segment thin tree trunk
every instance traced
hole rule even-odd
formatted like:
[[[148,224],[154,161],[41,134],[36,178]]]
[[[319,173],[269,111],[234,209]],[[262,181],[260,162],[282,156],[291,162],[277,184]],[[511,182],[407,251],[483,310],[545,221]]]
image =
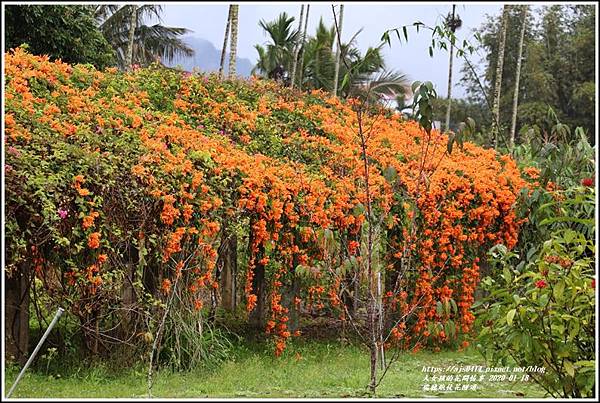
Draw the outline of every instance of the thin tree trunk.
[[[451,102],[452,84],[452,77],[453,59],[454,39],[450,45],[449,64],[448,79],[447,102],[447,106],[445,124],[445,130],[448,131],[450,127]],[[453,5],[452,12],[452,20],[454,20],[455,15],[455,11],[456,5]],[[454,29],[452,29],[452,30],[454,34]]]
[[[11,275],[5,274],[6,283],[5,294],[5,327],[6,359],[10,361],[14,360],[22,365],[26,363],[28,356],[29,336],[29,290],[31,270],[29,262],[23,262],[15,272]]]
[[[230,31],[231,23],[232,9],[233,5],[230,5],[229,8],[224,39],[221,53],[220,62],[219,75],[219,79],[223,79],[223,72],[225,63],[226,49]]]
[[[508,6],[504,4],[502,16],[500,41],[499,45],[494,92],[493,117],[494,121],[493,122],[494,148],[498,148],[498,142],[500,119],[500,107],[501,87],[503,68],[505,48],[507,27],[508,25]]]
[[[129,70],[132,68],[133,62],[133,52],[134,42],[135,30],[137,23],[137,13],[138,5],[130,5],[131,10],[130,23],[128,37],[128,46],[126,55],[125,66],[126,69]]]
[[[528,5],[523,5],[521,18],[522,24],[520,35],[515,79],[515,83],[513,99],[512,114],[511,124],[510,145],[511,151],[514,146],[515,142],[516,128],[517,114],[519,93],[519,87],[522,59],[523,50],[524,38],[526,27],[526,20],[528,9]]]
[[[302,89],[303,72],[304,62],[303,58],[304,56],[305,43],[306,39],[308,21],[310,6],[310,4],[307,4],[306,13],[304,24],[304,28],[302,38],[301,48],[300,50],[299,61],[300,63],[298,75],[299,88]]]
[[[229,232],[224,238],[224,242],[227,242],[226,246],[223,250],[223,263],[221,277],[222,305],[225,310],[233,312],[236,307],[236,285],[237,263],[237,235],[233,232]]]
[[[295,79],[297,66],[298,62],[298,56],[300,48],[302,44],[300,41],[299,43],[297,43],[294,49],[294,52],[292,64],[291,81],[291,88],[292,86],[293,88]],[[301,32],[304,14],[304,4],[302,4],[301,7],[300,17],[299,21],[298,32]],[[302,39],[302,35],[300,35],[301,40]]]
[[[337,96],[338,82],[340,62],[341,50],[341,37],[343,21],[343,14],[344,6],[342,3],[340,6],[339,23],[336,28],[337,30],[337,41],[336,54],[335,59],[336,57],[333,85],[333,94],[336,98]],[[335,9],[334,12],[335,14]]]
[[[367,157],[367,147],[365,135],[363,131],[362,116],[362,112],[360,109],[357,116],[358,120],[358,131],[361,143],[361,150],[363,162],[363,171],[365,182],[365,189],[367,205],[366,214],[366,219],[368,227],[367,236],[367,255],[366,259],[367,271],[367,294],[368,292],[367,312],[368,330],[370,334],[370,340],[369,344],[370,354],[370,377],[369,390],[375,394],[377,383],[377,362],[378,350],[379,328],[377,324],[377,306],[376,296],[374,288],[375,283],[373,278],[374,274],[372,262],[373,242],[372,208],[371,201],[369,171],[369,163]]]
[[[239,5],[232,5],[231,26],[231,31],[230,54],[229,65],[228,78],[235,78],[236,74],[237,43],[238,37],[238,17]]]

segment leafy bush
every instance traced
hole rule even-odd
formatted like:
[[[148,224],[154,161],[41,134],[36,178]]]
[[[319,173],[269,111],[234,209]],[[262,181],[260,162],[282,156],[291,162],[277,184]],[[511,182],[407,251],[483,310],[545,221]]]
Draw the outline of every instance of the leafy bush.
[[[478,346],[489,361],[505,365],[512,362],[521,367],[535,366],[545,367],[545,373],[529,372],[530,376],[554,397],[592,397],[595,383],[595,287],[594,268],[595,264],[594,219],[595,191],[593,187],[578,186],[562,193],[560,202],[552,202],[541,206],[540,210],[552,212],[549,216],[540,222],[540,226],[550,226],[552,230],[540,248],[523,251],[522,257],[499,244],[490,250],[491,260],[495,270],[502,274],[500,278],[487,277],[481,281],[483,289],[489,292],[488,296],[477,303],[478,324],[481,328]]]
[[[264,329],[275,335],[278,353],[290,336],[290,310],[300,303],[331,315],[341,315],[340,295],[346,298],[353,276],[344,277],[341,268],[364,264],[366,200],[357,118],[351,102],[345,103],[322,92],[302,93],[263,79],[221,81],[214,75],[193,75],[153,66],[124,73],[62,63],[17,49],[6,54],[6,205],[7,273],[19,275],[31,267],[55,305],[62,304],[80,322],[87,348],[92,354],[111,353],[118,343],[146,348],[145,334],[154,332],[173,295],[183,295],[181,303],[198,311],[218,300],[221,241],[234,223],[242,228],[238,235],[246,240],[240,279],[248,313],[264,310]],[[414,320],[398,324],[395,334],[414,346],[427,339],[436,344],[448,343],[470,330],[474,319],[471,309],[479,276],[479,259],[490,246],[500,242],[514,247],[522,221],[516,215],[515,202],[525,182],[513,158],[465,142],[448,156],[448,137],[438,131],[424,132],[417,123],[386,115],[368,114],[364,126],[372,128],[367,141],[372,208],[382,239],[376,264],[386,285],[384,302],[398,311],[418,307]],[[300,279],[295,269],[305,267],[309,275]]]

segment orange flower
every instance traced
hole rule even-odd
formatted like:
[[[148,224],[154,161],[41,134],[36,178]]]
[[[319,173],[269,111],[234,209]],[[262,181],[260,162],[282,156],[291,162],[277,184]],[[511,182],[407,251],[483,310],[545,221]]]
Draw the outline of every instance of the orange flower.
[[[161,286],[161,289],[164,294],[167,295],[170,293],[171,289],[171,281],[168,279],[164,279]]]
[[[82,225],[84,229],[87,229],[93,225],[94,225],[94,221],[99,215],[99,213],[97,212],[91,212],[89,215],[84,217],[83,220],[83,225]]]
[[[88,246],[92,249],[97,249],[100,245],[100,241],[99,243],[100,237],[100,233],[98,232],[93,232],[95,233],[91,233],[88,238]]]

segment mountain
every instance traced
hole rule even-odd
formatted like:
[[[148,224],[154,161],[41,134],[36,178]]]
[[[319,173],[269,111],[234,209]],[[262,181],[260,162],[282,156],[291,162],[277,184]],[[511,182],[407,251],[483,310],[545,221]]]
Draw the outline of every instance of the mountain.
[[[202,71],[218,71],[220,63],[221,50],[216,48],[212,42],[202,38],[191,36],[187,36],[182,39],[189,46],[194,49],[195,54],[191,57],[177,57],[171,62],[164,62],[169,67],[181,66],[185,71],[192,71],[195,67]],[[249,59],[237,57],[237,75],[248,77],[254,65]],[[225,73],[228,69],[229,53],[226,53],[225,66]]]

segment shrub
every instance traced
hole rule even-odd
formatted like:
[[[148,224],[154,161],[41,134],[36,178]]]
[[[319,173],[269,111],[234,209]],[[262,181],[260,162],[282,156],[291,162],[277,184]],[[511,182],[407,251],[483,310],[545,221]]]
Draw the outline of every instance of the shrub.
[[[544,204],[539,210],[549,210],[554,213],[539,224],[554,227],[539,249],[524,251],[521,257],[516,252],[510,252],[502,245],[498,245],[490,250],[491,259],[494,269],[503,274],[499,278],[486,277],[482,282],[482,286],[490,295],[477,303],[477,317],[480,328],[479,347],[489,361],[505,365],[512,362],[521,367],[536,366],[545,368],[544,374],[533,371],[528,374],[553,397],[592,397],[595,383],[595,280],[594,276],[595,254],[593,210],[595,195],[594,188],[579,186],[561,193],[561,202]]]

